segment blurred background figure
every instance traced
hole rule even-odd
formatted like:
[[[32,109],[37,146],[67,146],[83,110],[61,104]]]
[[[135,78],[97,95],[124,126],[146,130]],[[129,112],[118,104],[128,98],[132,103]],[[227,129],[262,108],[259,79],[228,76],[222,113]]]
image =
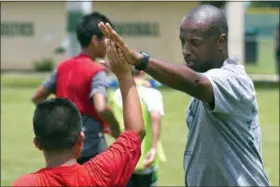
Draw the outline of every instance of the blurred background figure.
[[[165,156],[160,140],[161,122],[164,115],[164,106],[161,92],[151,87],[151,83],[144,78],[145,73],[142,71],[138,71],[132,66],[132,72],[135,82],[137,86],[137,90],[142,104],[142,110],[146,131],[146,136],[143,141],[141,146],[142,150],[141,156],[134,172],[128,184],[128,187],[141,187],[158,186],[158,173],[159,161],[164,161],[166,160]],[[122,101],[120,89],[118,88],[112,95],[111,99],[112,101],[112,106],[113,110],[117,117],[120,123],[122,131],[124,130],[122,115]]]

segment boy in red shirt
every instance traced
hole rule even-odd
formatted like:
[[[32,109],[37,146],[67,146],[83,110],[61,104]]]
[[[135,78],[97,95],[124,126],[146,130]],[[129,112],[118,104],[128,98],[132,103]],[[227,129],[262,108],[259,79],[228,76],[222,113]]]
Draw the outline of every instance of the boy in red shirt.
[[[105,37],[98,27],[98,23],[101,21],[111,22],[105,15],[98,12],[94,12],[81,17],[77,25],[76,30],[77,38],[81,47],[81,53],[78,55],[60,62],[58,66],[43,84],[38,88],[33,97],[32,100],[35,104],[47,98],[50,94],[54,94],[58,98],[65,98],[71,100],[76,105],[82,116],[83,124],[83,131],[85,135],[83,146],[78,162],[81,164],[86,162],[103,151],[108,147],[103,132],[109,129],[112,136],[116,138],[120,135],[119,125],[108,103],[108,78],[106,75],[106,69],[101,65],[96,62],[96,58],[104,58],[106,54]]]
[[[43,151],[46,162],[46,167],[34,173],[28,174],[21,177],[14,182],[12,186],[125,186],[132,174],[139,159],[141,153],[140,146],[145,134],[144,124],[143,120],[141,107],[134,80],[131,71],[130,67],[122,56],[115,56],[112,58],[112,51],[117,49],[108,47],[107,51],[111,64],[111,69],[116,75],[118,79],[122,96],[124,110],[123,111],[125,127],[126,131],[120,135],[116,141],[105,151],[81,165],[77,163],[82,146],[84,135],[82,131],[82,118],[80,112],[70,100],[60,98],[44,100],[38,104],[34,113],[33,122],[34,134],[35,132],[34,144],[38,149]]]

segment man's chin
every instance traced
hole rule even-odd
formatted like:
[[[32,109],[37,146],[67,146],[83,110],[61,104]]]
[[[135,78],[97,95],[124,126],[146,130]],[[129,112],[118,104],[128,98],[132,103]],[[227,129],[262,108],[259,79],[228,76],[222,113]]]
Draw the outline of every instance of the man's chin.
[[[205,73],[206,71],[199,68],[193,65],[190,65],[186,64],[187,67],[196,72],[201,73]]]
[[[186,62],[186,66],[194,71],[196,71],[196,69],[194,65],[192,64],[187,64]]]

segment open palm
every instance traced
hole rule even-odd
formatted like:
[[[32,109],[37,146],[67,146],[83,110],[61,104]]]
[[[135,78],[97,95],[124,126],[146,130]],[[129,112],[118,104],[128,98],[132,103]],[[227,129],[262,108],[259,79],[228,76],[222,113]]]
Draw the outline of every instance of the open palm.
[[[104,24],[103,22],[100,22],[98,26],[106,38],[107,38],[114,42],[115,45],[119,48],[120,48],[123,53],[124,56],[128,63],[129,63],[132,65],[137,65],[140,60],[142,57],[142,55],[131,49],[128,46],[123,40],[117,33],[110,25],[109,23]]]

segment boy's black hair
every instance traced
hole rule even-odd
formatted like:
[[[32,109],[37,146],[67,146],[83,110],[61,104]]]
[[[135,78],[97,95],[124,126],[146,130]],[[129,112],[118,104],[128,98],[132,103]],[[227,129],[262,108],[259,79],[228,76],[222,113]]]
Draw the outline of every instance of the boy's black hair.
[[[63,150],[72,149],[77,142],[79,137],[82,130],[82,120],[81,115],[76,106],[70,101],[66,99],[60,98],[56,98],[52,99],[47,99],[39,103],[36,108],[34,113],[33,120],[33,127],[36,139],[38,143],[42,149],[48,152],[55,151],[59,151]]]
[[[93,12],[93,13],[85,15],[80,19],[77,25],[76,29],[76,33],[78,40],[82,48],[88,47],[92,39],[93,34],[94,35],[99,39],[103,38],[103,34],[99,28],[98,25],[101,21],[105,23],[109,23],[113,28],[113,26],[110,20],[104,15],[98,12]]]

